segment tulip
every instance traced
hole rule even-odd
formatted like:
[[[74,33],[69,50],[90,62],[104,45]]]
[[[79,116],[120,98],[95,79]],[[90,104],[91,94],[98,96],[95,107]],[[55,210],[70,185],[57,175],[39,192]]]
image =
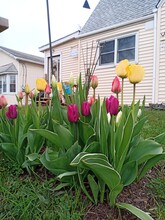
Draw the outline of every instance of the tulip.
[[[117,94],[118,96],[118,93],[122,92],[121,91],[121,87],[120,82],[118,77],[116,76],[113,81],[112,84],[112,89],[111,90],[112,92]]]
[[[74,123],[78,121],[79,117],[78,108],[76,104],[72,104],[68,105],[68,107],[67,111],[68,119],[70,122],[74,122]]]
[[[126,58],[125,60],[120,61],[118,65],[116,66],[116,70],[117,76],[119,76],[121,78],[127,78],[127,67],[129,66],[129,62]]]
[[[109,113],[107,113],[108,123],[110,123],[111,119],[111,114]]]
[[[49,95],[50,95],[51,91],[51,88],[49,84],[47,84],[45,89],[45,93]]]
[[[118,126],[120,123],[122,116],[122,111],[119,111],[116,117],[116,125]]]
[[[90,81],[90,86],[94,89],[96,89],[98,85],[98,77],[96,75],[92,75],[90,78],[91,82]]]
[[[90,106],[89,102],[85,101],[84,101],[81,106],[81,112],[83,116],[87,116],[90,115]]]
[[[42,91],[44,91],[47,84],[46,80],[42,78],[38,78],[36,81],[36,86],[37,90],[41,92]]]
[[[2,95],[0,98],[0,109],[2,109],[2,107],[6,107],[8,104],[7,100],[6,100],[5,96]]]
[[[122,87],[121,100],[121,104],[123,108],[123,96],[124,82],[124,78],[128,77],[127,76],[127,67],[129,66],[129,62],[126,58],[125,60],[120,61],[118,65],[117,64],[116,69],[117,77],[118,75],[121,79],[122,77]]]
[[[9,119],[13,119],[17,118],[17,112],[16,105],[10,105],[7,112],[6,113],[7,118]]]
[[[26,84],[25,89],[25,93],[28,94],[30,93],[30,88],[28,84]]]
[[[23,92],[21,90],[19,93],[18,91],[18,96],[19,100],[22,100],[23,98]]]
[[[117,115],[119,106],[119,102],[118,99],[113,96],[110,96],[110,98],[106,98],[106,107],[107,113],[110,113],[112,115]]]
[[[57,82],[56,79],[54,75],[52,75],[52,87],[54,90],[57,86]]]
[[[29,97],[31,99],[35,98],[34,97],[34,93],[31,91],[30,90]]]
[[[130,83],[135,84],[139,83],[140,82],[144,79],[144,68],[140,65],[132,64],[128,66],[127,69],[128,74],[128,78],[130,82]]]
[[[35,87],[34,94],[35,99],[36,98],[38,94],[38,91]]]
[[[137,117],[138,117],[139,119],[142,114],[142,110],[140,108],[138,111]]]
[[[71,73],[69,78],[69,82],[71,89],[74,85],[74,80],[73,73]]]
[[[89,104],[91,105],[95,103],[95,101],[96,101],[94,97],[89,97]]]

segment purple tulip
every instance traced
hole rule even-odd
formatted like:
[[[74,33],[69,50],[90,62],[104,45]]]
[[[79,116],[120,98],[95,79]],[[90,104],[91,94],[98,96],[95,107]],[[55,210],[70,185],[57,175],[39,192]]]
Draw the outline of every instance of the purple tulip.
[[[9,119],[13,119],[17,118],[17,112],[16,105],[11,105],[8,107],[8,111],[6,113],[7,118]]]
[[[78,109],[76,104],[70,104],[68,107],[67,113],[68,117],[68,120],[71,122],[77,122],[79,118],[79,116]]]
[[[119,102],[118,99],[113,96],[110,96],[110,98],[106,98],[106,107],[107,113],[110,113],[112,115],[117,115],[119,106]]]
[[[90,115],[90,106],[89,102],[85,101],[84,101],[81,106],[81,112],[83,116],[87,116]]]

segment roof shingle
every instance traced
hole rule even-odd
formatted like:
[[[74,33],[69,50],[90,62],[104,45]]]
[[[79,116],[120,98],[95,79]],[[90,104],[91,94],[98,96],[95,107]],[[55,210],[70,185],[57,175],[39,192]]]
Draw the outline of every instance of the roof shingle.
[[[81,31],[80,35],[90,32],[99,30],[100,29],[108,27],[110,28],[115,25],[129,21],[144,17],[153,13],[153,9],[157,7],[156,6],[159,1],[157,0],[106,0],[100,0],[100,1],[91,15],[85,24]]]

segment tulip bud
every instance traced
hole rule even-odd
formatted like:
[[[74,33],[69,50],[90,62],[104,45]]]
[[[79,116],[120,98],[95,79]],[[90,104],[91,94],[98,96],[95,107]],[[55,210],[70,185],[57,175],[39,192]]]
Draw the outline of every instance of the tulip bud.
[[[17,110],[15,105],[10,105],[7,112],[6,113],[7,118],[9,119],[13,119],[17,118]]]
[[[90,115],[90,106],[89,102],[85,101],[84,101],[81,106],[81,112],[83,116],[87,116]]]
[[[120,61],[118,65],[116,66],[116,70],[117,76],[119,76],[121,78],[127,78],[127,67],[129,66],[129,62],[126,58],[125,60]]]
[[[23,92],[21,90],[19,93],[18,91],[18,96],[19,100],[22,100],[23,98]]]
[[[57,88],[60,94],[62,93],[62,85],[59,81],[57,84]]]
[[[74,123],[78,121],[79,117],[78,109],[76,104],[72,104],[68,105],[68,107],[67,111],[68,119],[69,121]]]
[[[45,93],[49,95],[51,92],[51,88],[49,84],[47,84],[45,88]]]
[[[140,118],[141,114],[142,114],[142,110],[140,109],[139,108],[137,117]]]
[[[38,90],[36,88],[34,91],[34,97],[37,97],[38,93]]]
[[[117,94],[121,92],[121,87],[120,82],[118,77],[116,76],[113,81],[112,84],[112,89],[111,90],[112,92]]]
[[[73,73],[71,73],[69,79],[69,83],[71,88],[72,88],[74,84],[74,80]]]
[[[36,87],[38,91],[44,91],[47,84],[46,80],[42,78],[40,78],[36,80]]]
[[[90,105],[94,104],[96,100],[95,99],[93,96],[91,97],[89,97],[89,103]]]
[[[121,120],[122,116],[122,111],[119,111],[116,117],[116,125],[118,126]]]
[[[2,95],[0,98],[0,110],[2,107],[6,107],[8,104],[7,100],[6,100],[5,96]]]
[[[52,75],[52,88],[56,88],[57,87],[57,83],[56,79],[54,75]]]
[[[94,89],[96,89],[98,85],[98,79],[96,75],[92,75],[90,78],[91,82],[90,81],[90,86]]]
[[[111,118],[111,114],[109,113],[107,113],[108,123],[110,123]]]
[[[26,84],[25,89],[25,93],[28,94],[30,93],[30,88],[28,84]]]

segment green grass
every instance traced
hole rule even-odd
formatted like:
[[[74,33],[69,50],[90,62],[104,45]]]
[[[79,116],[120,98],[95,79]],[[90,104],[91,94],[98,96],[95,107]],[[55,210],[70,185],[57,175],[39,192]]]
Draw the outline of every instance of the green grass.
[[[77,220],[81,219],[85,211],[86,207],[88,203],[82,196],[80,190],[73,191],[68,189],[67,191],[63,190],[59,191],[55,191],[55,185],[56,181],[55,179],[45,180],[43,181],[33,176],[33,178],[27,175],[21,175],[21,171],[19,168],[15,167],[8,161],[2,159],[2,155],[0,155],[0,205],[0,220],[14,220],[12,219],[21,220],[70,220]]]
[[[71,189],[56,191],[55,187],[57,183],[54,178],[50,179],[44,177],[44,181],[36,176],[31,177],[31,176],[23,174],[21,169],[17,167],[6,159],[4,160],[0,152],[0,220],[43,220],[78,220],[83,219],[89,201],[82,196],[81,192],[77,189],[74,191]],[[157,220],[165,220],[165,206],[163,205],[165,202],[165,163],[163,160],[159,165],[157,169],[157,177],[151,180],[148,186],[157,204],[157,208],[156,210],[157,216]],[[146,138],[150,137],[154,137],[165,131],[165,111],[148,110],[147,109],[145,113],[148,119],[142,131],[142,135]]]

